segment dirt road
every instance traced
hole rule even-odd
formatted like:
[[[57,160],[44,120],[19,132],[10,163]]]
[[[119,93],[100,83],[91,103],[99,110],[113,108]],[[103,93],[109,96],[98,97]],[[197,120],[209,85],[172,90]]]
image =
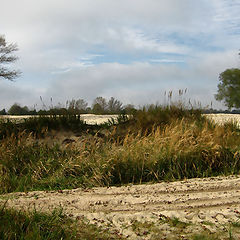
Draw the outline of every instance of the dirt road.
[[[0,202],[9,197],[8,206],[28,209],[34,207],[38,210],[51,210],[59,206],[63,207],[65,213],[71,217],[79,219],[87,218],[90,222],[106,228],[107,227],[111,230],[116,230],[124,236],[134,239],[146,239],[151,236],[143,232],[139,235],[132,229],[132,223],[140,225],[144,228],[146,223],[158,224],[159,229],[169,235],[172,230],[168,219],[178,218],[180,221],[193,223],[195,227],[191,226],[192,231],[199,231],[199,225],[203,229],[215,232],[220,231],[224,231],[224,226],[230,222],[238,223],[240,215],[240,177],[232,176],[227,177],[222,177],[199,179],[192,179],[184,181],[170,182],[164,182],[155,184],[139,185],[131,185],[119,187],[110,187],[87,189],[79,189],[47,192],[45,191],[39,191],[24,193],[13,193],[2,196]]]

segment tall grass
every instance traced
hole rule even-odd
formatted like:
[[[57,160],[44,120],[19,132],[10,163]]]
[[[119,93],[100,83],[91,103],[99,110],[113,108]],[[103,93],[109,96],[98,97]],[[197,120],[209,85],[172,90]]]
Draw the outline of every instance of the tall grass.
[[[181,104],[175,105],[163,106],[159,105],[155,105],[151,105],[142,107],[143,108],[139,110],[134,112],[133,115],[134,124],[137,129],[141,129],[145,130],[150,129],[153,125],[156,126],[160,126],[168,124],[178,119],[190,119],[194,121],[202,121],[203,119],[200,109],[194,109],[192,108],[188,110]]]
[[[205,119],[198,110],[185,110],[181,108],[161,108],[157,106],[141,110],[128,121],[108,128],[109,133],[102,138],[97,134],[89,136],[84,134],[77,143],[64,146],[57,144],[50,145],[37,139],[35,134],[28,133],[27,131],[9,135],[1,140],[0,149],[0,192],[25,191],[37,189],[52,189],[73,188],[83,186],[105,186],[132,183],[139,183],[152,181],[173,180],[186,178],[214,176],[224,174],[239,174],[240,164],[239,158],[240,142],[239,129],[232,123],[219,126]]]

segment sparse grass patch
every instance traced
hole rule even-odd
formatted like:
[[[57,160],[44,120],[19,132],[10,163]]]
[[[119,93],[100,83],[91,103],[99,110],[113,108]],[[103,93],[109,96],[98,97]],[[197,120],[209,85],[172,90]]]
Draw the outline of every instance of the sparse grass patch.
[[[240,222],[238,220],[237,222],[233,222],[231,223],[234,228],[240,228]]]
[[[219,238],[219,237],[215,235],[216,236],[214,236],[210,234],[205,233],[201,233],[199,234],[195,234],[192,238],[192,240],[218,240]]]

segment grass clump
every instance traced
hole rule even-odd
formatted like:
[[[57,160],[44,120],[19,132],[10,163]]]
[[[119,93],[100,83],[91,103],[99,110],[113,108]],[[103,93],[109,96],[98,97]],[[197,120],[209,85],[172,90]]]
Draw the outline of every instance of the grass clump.
[[[90,224],[85,223],[83,220],[74,220],[69,218],[63,214],[62,209],[56,209],[50,214],[34,211],[20,211],[12,209],[6,208],[3,206],[1,206],[0,211],[0,239],[4,240],[33,239],[42,240],[46,240],[67,239],[65,240],[80,239],[120,239],[119,235],[114,235],[107,232],[107,231]]]
[[[134,112],[133,114],[134,124],[136,128],[136,129],[140,129],[144,131],[153,129],[152,128],[152,126],[161,126],[169,124],[176,120],[186,119],[190,119],[194,121],[202,121],[203,119],[200,109],[187,109],[183,107],[185,106],[179,105],[162,106],[158,105],[148,105],[150,106],[146,106],[139,110]]]

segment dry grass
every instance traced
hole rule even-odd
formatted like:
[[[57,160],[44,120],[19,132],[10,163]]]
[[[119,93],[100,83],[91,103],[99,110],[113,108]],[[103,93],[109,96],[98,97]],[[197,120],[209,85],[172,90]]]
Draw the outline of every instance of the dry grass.
[[[183,117],[185,118],[173,120],[167,124],[152,125],[151,128],[134,131],[132,122],[128,131],[124,128],[120,138],[118,126],[111,130],[106,137],[84,135],[76,142],[63,147],[58,144],[49,145],[43,141],[39,141],[34,135],[23,132],[16,135],[12,135],[1,140],[0,151],[0,192],[23,191],[34,189],[53,189],[72,188],[82,186],[105,186],[132,183],[137,183],[198,177],[204,177],[225,174],[238,174],[240,169],[239,154],[240,139],[239,132],[232,123],[219,126],[205,120],[200,121]]]

